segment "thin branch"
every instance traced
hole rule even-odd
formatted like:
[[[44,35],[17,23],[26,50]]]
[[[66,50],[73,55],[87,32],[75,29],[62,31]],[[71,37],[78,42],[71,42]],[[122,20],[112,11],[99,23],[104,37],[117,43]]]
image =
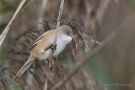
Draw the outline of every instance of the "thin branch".
[[[30,0],[32,1],[29,1],[27,5],[26,4],[24,8],[22,8],[22,9],[18,14],[15,19],[28,7],[33,1],[34,0]]]
[[[101,24],[101,23],[103,16],[104,15],[107,8],[109,4],[109,2],[112,0],[100,0],[100,3],[97,9],[96,13],[96,17],[99,24]]]
[[[90,59],[91,61],[92,56],[93,57],[104,47],[119,33],[121,33],[119,32],[123,30],[123,28],[126,28],[124,27],[130,25],[131,21],[135,20],[133,19],[135,16],[135,14],[132,15],[128,18],[117,28],[109,35],[103,40],[102,45],[103,46],[100,45],[95,48],[90,52],[89,51],[89,55],[88,53],[85,58],[79,62],[73,70],[69,73],[68,74],[67,76],[66,76],[54,86],[51,90],[57,90],[58,89],[63,85],[74,75],[78,72],[80,68],[82,68]]]
[[[18,13],[26,1],[27,0],[22,0],[19,5],[13,16],[8,24],[1,35],[0,36],[0,48],[5,38],[10,27]]]
[[[60,26],[60,20],[61,18],[64,5],[64,0],[61,0],[61,3],[59,13],[57,20],[59,21],[57,21],[56,32],[55,37],[53,45],[55,46],[57,39],[58,33],[58,29]]]
[[[43,19],[43,17],[48,3],[48,0],[42,0],[42,6],[40,8],[39,15],[39,19],[37,20],[42,21]]]
[[[45,79],[44,90],[47,90],[48,86],[48,79],[47,78]]]
[[[57,41],[58,33],[58,29],[60,26],[60,21],[62,14],[62,13],[64,6],[64,0],[61,0],[61,6],[60,4],[59,14],[57,20],[56,31],[53,45],[52,47],[55,47]],[[55,49],[53,48],[52,50],[50,62],[49,64],[49,68],[52,67],[53,63],[54,65],[53,54]]]

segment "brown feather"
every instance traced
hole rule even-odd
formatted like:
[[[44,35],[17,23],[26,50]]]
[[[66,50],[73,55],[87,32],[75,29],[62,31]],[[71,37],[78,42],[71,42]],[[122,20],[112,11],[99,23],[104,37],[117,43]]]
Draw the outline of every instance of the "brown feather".
[[[49,40],[48,36],[50,36],[51,34],[52,37],[54,33],[55,35],[55,29],[53,30],[51,30],[44,33],[36,39],[30,47],[29,50],[33,49],[40,41],[41,43],[41,41],[43,38],[47,40],[48,38]],[[44,41],[45,41],[45,40],[44,39]],[[48,48],[48,47],[47,46],[47,48]],[[50,35],[49,35],[49,34],[50,34]]]
[[[13,83],[19,78],[23,75],[23,74],[31,65],[35,60],[35,59],[36,58],[32,57],[32,53],[27,61],[18,72],[14,78],[12,82]]]
[[[32,51],[34,55],[40,55],[44,50],[44,53],[46,49],[52,45],[54,40],[55,34],[55,29],[53,30],[51,30],[47,32],[46,33],[42,38],[41,40],[40,38],[41,42],[36,45],[33,49]],[[50,37],[51,37],[51,38],[50,39]],[[38,42],[38,41],[37,40],[37,42]],[[36,43],[36,42],[35,41],[35,43]]]
[[[14,82],[23,75],[23,74],[31,65],[36,59],[36,58],[41,59],[41,60],[46,58],[47,59],[50,54],[51,50],[47,48],[50,48],[54,41],[56,30],[57,29],[53,29],[53,30],[48,31],[43,34],[36,39],[30,48],[31,50],[32,48],[31,54],[28,60],[27,61],[22,67],[16,75],[14,79],[13,78],[13,82]],[[68,34],[72,36],[73,32],[72,31],[69,27],[64,25],[64,26],[59,27],[59,34],[62,33],[60,34],[65,34],[66,36],[66,33],[70,33]]]

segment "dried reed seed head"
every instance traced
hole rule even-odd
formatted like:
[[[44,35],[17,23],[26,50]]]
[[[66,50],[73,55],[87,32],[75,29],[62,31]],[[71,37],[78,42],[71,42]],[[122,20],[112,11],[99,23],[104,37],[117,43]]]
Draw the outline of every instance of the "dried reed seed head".
[[[12,53],[16,53],[16,55],[20,55],[23,57],[21,58],[26,58],[28,55],[28,51],[29,53],[28,49],[30,45],[31,44],[32,44],[35,39],[40,35],[46,31],[52,29],[56,27],[57,20],[53,19],[49,20],[44,20],[44,21],[37,24],[28,29],[28,30],[21,35],[18,36],[15,40],[16,43],[17,41],[16,45],[15,43],[13,44],[11,49],[9,50],[13,50]],[[75,47],[76,49],[78,45],[77,44],[77,40],[75,39],[77,39],[82,42],[85,47],[85,50],[88,51],[89,49],[88,44],[88,42],[86,38],[87,35],[90,39],[92,41],[98,44],[100,44],[91,34],[84,29],[83,30],[80,26],[73,22],[67,21],[63,21],[65,20],[61,21],[61,25],[68,25],[73,30],[75,38],[73,41],[75,42],[70,44],[70,49],[72,49],[68,51],[72,51],[71,52],[75,59],[74,51],[75,53]],[[21,50],[21,49],[25,51],[23,53]],[[26,43],[23,42],[25,41]],[[18,42],[19,40],[19,44]],[[14,48],[15,47],[17,48]]]
[[[49,19],[51,20],[45,20],[35,25],[29,29],[23,34],[20,36],[26,36],[26,39],[28,43],[32,44],[33,40],[35,39],[40,35],[46,31],[52,29],[56,27],[57,20],[53,19]],[[88,51],[89,49],[88,45],[87,41],[88,42],[86,38],[84,37],[88,36],[92,42],[94,42],[100,45],[102,44],[96,40],[89,32],[84,29],[83,29],[78,25],[75,23],[74,22],[61,20],[61,25],[68,25],[73,31],[75,35],[75,39],[74,40],[75,44],[75,48],[77,48],[78,44],[77,46],[76,36],[79,40],[81,40],[84,46],[85,46],[85,50]]]
[[[25,32],[17,37],[14,41],[14,42],[11,47],[10,50],[8,58],[9,59],[9,64],[11,64],[10,62],[12,62],[12,67],[9,68],[13,68],[12,70],[13,72],[17,72],[18,69],[19,68],[23,65],[21,64],[24,63],[27,59],[29,55],[28,50],[29,47],[36,38],[43,33],[48,30],[52,29],[56,27],[56,22],[58,21],[53,19],[51,20],[44,20],[44,21],[37,24],[30,28]],[[72,53],[70,54],[70,56],[71,54],[76,62],[75,52],[76,51],[75,47],[77,48],[78,44],[77,46],[77,40],[82,42],[85,47],[86,51],[90,50],[89,49],[88,46],[88,42],[86,38],[87,35],[91,40],[92,40],[97,43],[98,42],[95,38],[94,39],[92,35],[85,30],[83,29],[78,25],[73,22],[65,21],[61,21],[61,25],[68,25],[73,30],[75,38],[72,42],[73,42],[75,43],[70,43],[70,47],[68,48],[72,49],[67,51]],[[62,71],[61,70],[57,70],[61,73],[58,73],[62,75]],[[45,75],[40,75],[42,79],[42,77]],[[43,65],[39,65],[38,68],[39,68],[41,68],[39,67]],[[43,72],[39,70],[41,69],[39,69],[38,72]],[[64,68],[63,72],[65,70]],[[15,69],[16,67],[17,69]],[[25,42],[27,43],[24,43]],[[14,62],[16,63],[13,63]]]

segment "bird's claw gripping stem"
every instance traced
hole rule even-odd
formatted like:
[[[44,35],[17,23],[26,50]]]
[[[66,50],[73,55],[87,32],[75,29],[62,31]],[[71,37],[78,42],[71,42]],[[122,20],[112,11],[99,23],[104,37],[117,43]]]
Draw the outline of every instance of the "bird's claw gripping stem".
[[[57,45],[58,44],[56,44],[52,46],[52,50],[54,50],[54,52],[57,48],[56,49]]]
[[[50,60],[49,65],[49,70],[53,70],[54,68],[54,61],[53,56]]]
[[[57,44],[56,44],[52,46],[52,55],[50,59],[49,66],[49,70],[53,70],[54,68],[54,59],[53,54],[56,49]]]

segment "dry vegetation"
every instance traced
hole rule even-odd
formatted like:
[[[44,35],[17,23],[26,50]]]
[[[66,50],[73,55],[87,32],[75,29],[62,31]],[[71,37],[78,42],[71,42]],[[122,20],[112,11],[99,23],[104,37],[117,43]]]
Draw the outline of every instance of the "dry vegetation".
[[[17,72],[26,61],[29,56],[30,51],[28,49],[34,40],[40,35],[44,32],[51,29],[56,28],[56,19],[58,15],[60,3],[61,0],[34,0],[32,1],[28,0],[24,6],[28,5],[17,17],[13,23],[1,48],[0,54],[0,90],[41,90],[45,89],[45,85],[46,78],[48,81],[48,90],[54,89],[59,86],[59,90],[134,90],[135,79],[135,75],[134,71],[135,67],[134,65],[135,61],[135,46],[134,35],[135,33],[133,24],[135,23],[133,11],[129,10],[130,3],[123,0],[66,0],[66,4],[64,8],[61,20],[61,25],[66,25],[70,26],[75,34],[75,40],[67,46],[65,50],[60,54],[55,62],[55,73],[48,70],[48,63],[44,61],[36,61],[31,67],[16,83],[12,84],[11,81]],[[0,33],[4,29],[8,22],[6,19],[6,13],[13,12],[16,10],[19,0],[11,0],[9,3],[8,0],[2,0],[0,3],[3,6],[0,6]],[[69,75],[68,80],[65,84],[60,87],[60,80],[64,79],[66,82],[65,76]],[[117,86],[109,86],[112,84],[120,84]],[[98,41],[103,41],[102,46]],[[110,42],[106,47],[105,45],[109,42]],[[121,85],[128,84],[123,86],[119,86]],[[104,85],[108,83],[109,85]],[[111,33],[111,35],[107,35]]]

